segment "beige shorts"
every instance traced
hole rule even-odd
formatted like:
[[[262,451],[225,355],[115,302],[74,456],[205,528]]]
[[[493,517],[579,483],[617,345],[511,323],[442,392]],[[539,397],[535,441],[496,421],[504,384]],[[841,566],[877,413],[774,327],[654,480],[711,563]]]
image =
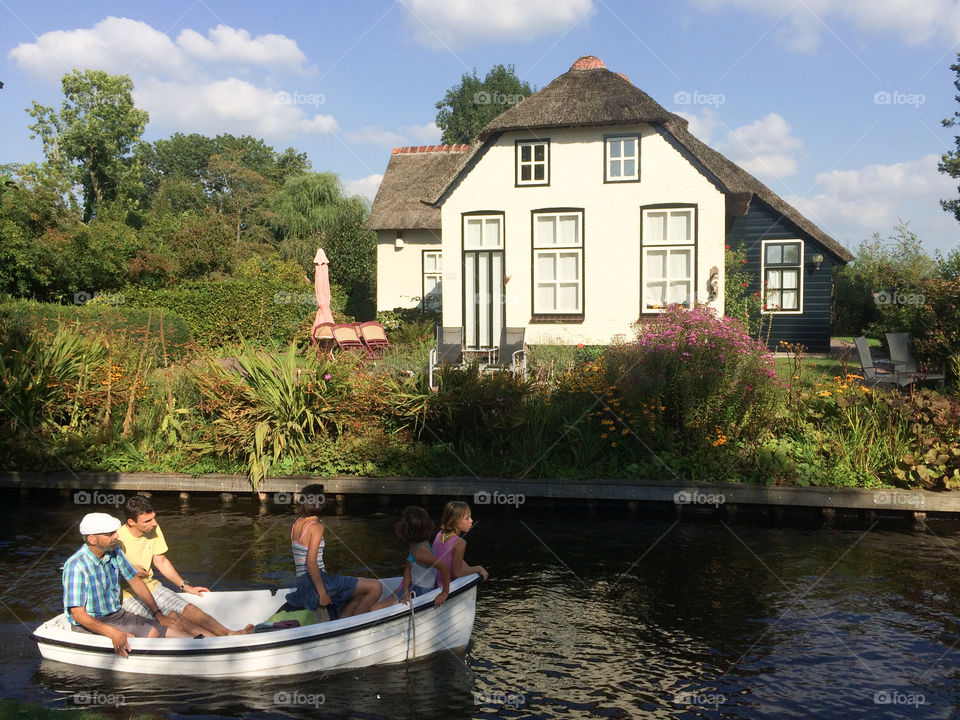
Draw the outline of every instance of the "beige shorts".
[[[153,596],[160,610],[165,614],[172,612],[182,613],[185,607],[190,603],[180,595],[161,585],[153,591]],[[152,619],[154,615],[141,600],[134,595],[123,600],[123,608],[141,617]]]

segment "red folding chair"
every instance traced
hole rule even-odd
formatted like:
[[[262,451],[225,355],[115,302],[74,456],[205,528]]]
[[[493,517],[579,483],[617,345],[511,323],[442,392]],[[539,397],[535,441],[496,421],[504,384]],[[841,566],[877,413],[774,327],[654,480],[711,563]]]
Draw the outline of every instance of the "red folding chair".
[[[358,351],[364,353],[368,358],[372,356],[368,348],[364,345],[354,324],[336,324],[332,329],[334,341],[337,347],[342,350],[349,351]]]
[[[322,323],[314,329],[314,333],[311,337],[311,344],[316,346],[318,354],[322,353],[327,355],[333,360],[333,347],[335,343],[333,330],[334,328],[334,323]]]
[[[369,321],[358,324],[358,328],[361,339],[371,356],[377,356],[382,355],[385,350],[390,344],[386,336],[385,331],[381,323],[377,321]]]

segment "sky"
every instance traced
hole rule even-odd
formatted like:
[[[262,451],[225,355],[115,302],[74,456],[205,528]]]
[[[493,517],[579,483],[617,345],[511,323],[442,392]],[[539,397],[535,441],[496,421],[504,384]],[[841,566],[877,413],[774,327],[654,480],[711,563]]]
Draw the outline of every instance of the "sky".
[[[466,73],[484,74],[496,64],[512,65],[520,78],[541,89],[582,55],[596,55],[669,110],[688,118],[692,133],[743,166],[851,251],[876,232],[888,239],[901,219],[919,236],[929,254],[960,246],[960,223],[940,208],[939,200],[958,197],[958,182],[936,171],[941,154],[955,149],[955,130],[940,123],[959,109],[952,69],[960,49],[960,0],[419,0],[279,1],[260,3],[197,0],[68,2],[61,0],[0,0],[0,82],[0,164],[42,160],[41,141],[31,138],[27,108],[33,100],[58,108],[62,99],[60,78],[74,68],[101,69],[133,78],[135,103],[151,115],[144,138],[152,141],[179,132],[251,134],[280,149],[290,146],[307,153],[314,170],[337,172],[348,192],[373,198],[394,146],[439,143],[435,104]]]

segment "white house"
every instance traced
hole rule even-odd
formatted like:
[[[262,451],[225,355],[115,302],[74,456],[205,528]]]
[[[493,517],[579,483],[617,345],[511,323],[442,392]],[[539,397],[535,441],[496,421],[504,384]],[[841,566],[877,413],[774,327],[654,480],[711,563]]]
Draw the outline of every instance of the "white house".
[[[774,322],[771,343],[786,338],[815,350],[829,343],[830,269],[852,258],[846,250],[752,176],[689,134],[686,121],[670,112],[596,58],[588,55],[540,91],[491,120],[473,145],[395,148],[366,226],[378,232],[378,309],[409,307],[442,296],[442,325],[463,327],[468,348],[496,346],[502,326],[525,326],[527,343],[604,344],[628,332],[638,317],[659,313],[669,303],[705,303],[723,313],[725,245],[745,243],[752,272]]]

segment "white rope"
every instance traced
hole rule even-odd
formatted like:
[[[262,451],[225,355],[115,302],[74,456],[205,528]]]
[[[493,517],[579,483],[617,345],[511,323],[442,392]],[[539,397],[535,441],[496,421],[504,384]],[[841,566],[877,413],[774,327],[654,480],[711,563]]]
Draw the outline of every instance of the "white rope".
[[[414,600],[416,597],[416,593],[411,590],[409,605],[410,606],[408,628],[407,656],[406,658],[408,662],[411,658],[411,643],[412,641],[413,653],[413,657],[416,657],[415,617],[414,610]]]

